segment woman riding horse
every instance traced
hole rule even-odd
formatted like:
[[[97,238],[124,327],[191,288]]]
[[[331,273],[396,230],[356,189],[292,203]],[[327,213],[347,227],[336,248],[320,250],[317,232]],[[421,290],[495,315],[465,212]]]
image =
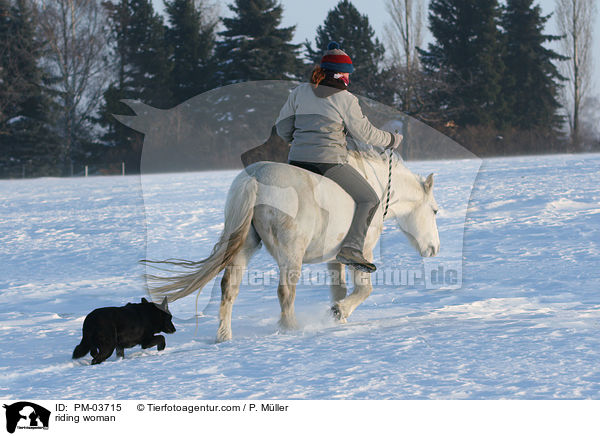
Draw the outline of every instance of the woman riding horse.
[[[343,242],[336,259],[342,263],[367,272],[376,271],[375,265],[366,260],[363,254],[363,247],[367,231],[380,202],[378,195],[358,171],[348,164],[347,134],[355,139],[379,148],[393,149],[400,145],[403,136],[375,128],[363,114],[357,98],[347,90],[349,83],[349,76],[354,70],[351,59],[339,46],[336,42],[330,42],[319,66],[314,67],[310,84],[303,84],[295,88],[282,108],[276,123],[278,135],[292,144],[288,158],[289,163],[330,178],[343,188],[355,201],[356,207],[350,228]]]

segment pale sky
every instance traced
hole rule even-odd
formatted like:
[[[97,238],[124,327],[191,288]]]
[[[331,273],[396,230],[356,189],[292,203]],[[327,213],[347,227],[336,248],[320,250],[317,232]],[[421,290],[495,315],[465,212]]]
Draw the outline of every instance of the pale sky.
[[[279,0],[284,8],[283,21],[282,26],[297,25],[293,43],[300,43],[308,39],[314,42],[316,28],[323,23],[329,10],[336,6],[339,0]],[[354,5],[362,14],[366,14],[369,18],[370,23],[380,41],[385,44],[386,42],[384,26],[390,19],[385,6],[387,0],[351,0]],[[595,63],[594,71],[598,71],[600,67],[600,17],[596,17],[596,31],[594,35],[593,56]],[[232,16],[227,6],[232,1],[224,0],[212,0],[212,4],[217,4],[222,16]],[[536,3],[541,5],[544,14],[549,14],[554,10],[555,0],[540,0]],[[555,25],[552,17],[546,27],[546,33],[556,34]],[[593,88],[593,93],[600,98],[600,79],[596,79]],[[163,0],[152,0],[158,11],[164,11]],[[427,32],[425,38],[426,42],[430,37]]]

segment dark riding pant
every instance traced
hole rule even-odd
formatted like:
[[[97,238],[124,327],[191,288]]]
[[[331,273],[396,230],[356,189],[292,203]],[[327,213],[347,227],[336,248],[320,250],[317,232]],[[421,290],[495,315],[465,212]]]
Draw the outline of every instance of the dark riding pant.
[[[351,166],[347,164],[317,163],[308,162],[290,161],[289,164],[300,167],[324,176],[334,181],[344,189],[352,198],[356,202],[356,207],[350,228],[342,244],[343,247],[351,247],[357,249],[362,252],[367,231],[380,202],[378,195],[360,173]]]

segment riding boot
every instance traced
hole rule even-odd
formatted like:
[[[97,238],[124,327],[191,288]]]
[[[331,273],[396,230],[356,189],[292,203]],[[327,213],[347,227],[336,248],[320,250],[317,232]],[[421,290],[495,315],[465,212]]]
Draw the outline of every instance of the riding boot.
[[[347,246],[342,247],[337,255],[336,260],[342,263],[352,267],[359,270],[370,273],[376,271],[376,266],[365,259],[361,251],[355,248]]]

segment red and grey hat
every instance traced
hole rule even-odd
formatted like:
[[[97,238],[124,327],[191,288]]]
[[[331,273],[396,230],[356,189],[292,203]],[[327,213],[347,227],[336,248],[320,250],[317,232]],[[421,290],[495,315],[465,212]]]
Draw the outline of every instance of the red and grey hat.
[[[335,72],[339,72],[352,73],[354,70],[351,58],[342,50],[337,42],[332,41],[327,45],[327,50],[322,58],[320,64],[321,68]]]

